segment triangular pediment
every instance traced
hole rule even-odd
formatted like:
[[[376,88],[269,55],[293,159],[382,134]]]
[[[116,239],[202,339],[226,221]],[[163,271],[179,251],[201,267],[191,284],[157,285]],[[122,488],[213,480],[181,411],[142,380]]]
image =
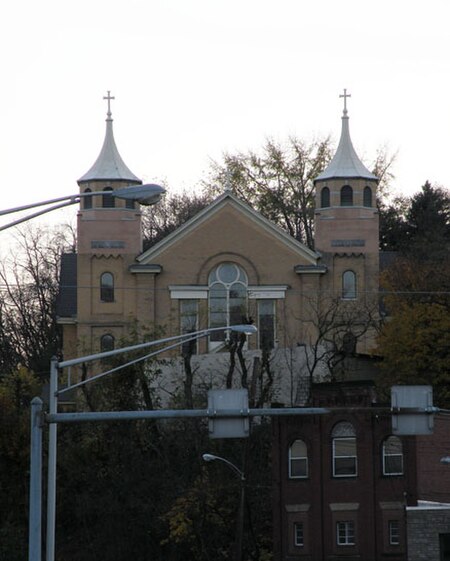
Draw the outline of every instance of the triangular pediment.
[[[176,230],[149,249],[137,257],[137,261],[142,265],[154,263],[167,251],[192,237],[200,228],[204,228],[209,222],[219,225],[217,218],[231,210],[236,219],[235,223],[223,222],[220,226],[208,231],[208,235],[220,238],[226,229],[239,228],[246,222],[249,228],[243,235],[249,235],[250,228],[253,236],[259,235],[267,241],[268,237],[285,247],[285,249],[296,255],[298,260],[305,264],[316,265],[320,255],[295,239],[279,227],[271,222],[245,203],[232,193],[228,191],[218,197],[213,202]]]

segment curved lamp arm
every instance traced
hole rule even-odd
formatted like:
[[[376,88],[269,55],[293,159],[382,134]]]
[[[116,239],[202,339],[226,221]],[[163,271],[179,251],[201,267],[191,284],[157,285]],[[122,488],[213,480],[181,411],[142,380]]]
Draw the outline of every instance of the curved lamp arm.
[[[202,459],[207,462],[215,461],[217,460],[222,462],[229,466],[236,474],[240,477],[241,481],[245,481],[245,476],[243,472],[234,464],[225,458],[211,454],[207,453],[202,454]]]
[[[0,211],[0,216],[11,214],[22,211],[47,205],[54,204],[53,206],[43,209],[0,227],[1,231],[52,211],[80,202],[80,198],[91,197],[99,193],[95,192],[79,193],[29,204]],[[121,199],[136,201],[143,205],[152,205],[157,203],[165,191],[164,187],[154,184],[143,184],[145,185],[132,186],[121,188],[108,192],[108,194]]]

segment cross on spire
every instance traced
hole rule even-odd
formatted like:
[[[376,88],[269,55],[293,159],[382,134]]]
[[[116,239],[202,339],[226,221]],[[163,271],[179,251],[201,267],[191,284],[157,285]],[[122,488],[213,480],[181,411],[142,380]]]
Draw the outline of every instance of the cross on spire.
[[[346,117],[347,114],[347,98],[351,97],[351,94],[347,94],[347,89],[344,88],[344,93],[339,96],[340,98],[344,98],[344,110],[343,112]]]
[[[110,91],[107,91],[107,96],[104,96],[103,99],[108,101],[108,106],[107,117],[110,118],[111,118],[112,115],[111,110],[110,102],[116,98],[110,95]]]

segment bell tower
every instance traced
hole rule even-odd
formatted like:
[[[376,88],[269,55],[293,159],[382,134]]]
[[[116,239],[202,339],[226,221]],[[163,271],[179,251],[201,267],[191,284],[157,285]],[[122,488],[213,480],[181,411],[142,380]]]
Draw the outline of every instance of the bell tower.
[[[98,158],[92,166],[78,181],[80,192],[85,195],[81,200],[80,209],[78,216],[78,253],[96,254],[103,253],[127,253],[138,254],[142,249],[140,212],[133,201],[127,201],[116,198],[111,194],[113,190],[133,185],[139,185],[143,182],[134,175],[124,163],[116,146],[113,133],[113,122],[111,110],[111,101],[115,99],[109,92],[104,98],[107,102],[106,132],[103,145]]]
[[[77,181],[83,196],[80,200],[77,227],[77,341],[82,343],[86,349],[99,350],[108,350],[122,337],[126,334],[129,318],[136,316],[136,279],[128,273],[129,269],[142,250],[141,215],[138,204],[131,199],[127,200],[113,196],[115,190],[141,185],[142,181],[132,173],[121,158],[114,139],[111,106],[112,97],[109,91],[104,98],[107,103],[106,132],[102,148],[98,157],[90,169]]]
[[[328,166],[315,180],[315,249],[323,255],[323,259],[332,274],[330,280],[333,284],[327,288],[344,299],[355,300],[364,294],[374,294],[378,293],[379,273],[379,219],[376,201],[378,178],[366,168],[359,158],[354,148],[350,137],[347,101],[350,96],[345,89],[342,96],[344,103],[340,141],[335,154]]]

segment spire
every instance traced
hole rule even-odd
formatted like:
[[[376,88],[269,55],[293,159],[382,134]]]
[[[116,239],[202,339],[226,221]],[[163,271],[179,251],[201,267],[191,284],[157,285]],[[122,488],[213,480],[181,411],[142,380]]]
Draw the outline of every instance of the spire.
[[[120,180],[132,183],[142,183],[142,181],[132,173],[123,161],[116,146],[113,133],[113,122],[111,110],[111,100],[116,99],[110,95],[110,91],[108,91],[106,96],[102,99],[107,100],[108,108],[106,122],[106,133],[102,149],[97,159],[91,168],[77,182],[82,183],[94,181],[114,181]]]
[[[339,95],[344,99],[344,107],[342,119],[342,126],[341,135],[338,147],[333,158],[327,167],[314,181],[336,178],[359,178],[377,180],[378,178],[367,169],[361,161],[355,151],[352,144],[349,131],[349,120],[347,108],[347,98],[352,96],[344,88],[344,94]]]

